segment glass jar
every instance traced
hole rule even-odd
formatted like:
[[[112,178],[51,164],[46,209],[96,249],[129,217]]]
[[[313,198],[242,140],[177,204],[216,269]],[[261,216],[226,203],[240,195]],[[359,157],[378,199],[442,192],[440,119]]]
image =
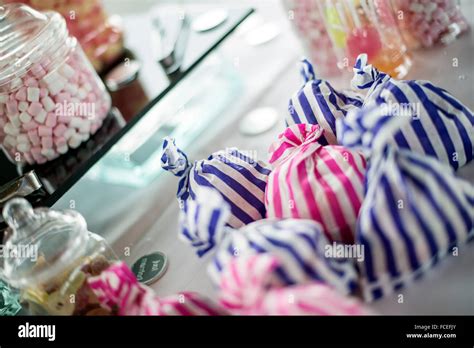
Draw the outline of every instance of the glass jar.
[[[341,70],[337,66],[337,59],[332,46],[331,40],[325,27],[324,19],[322,17],[316,0],[283,0],[284,5],[288,10],[288,17],[291,23],[297,31],[302,40],[303,46],[309,55],[312,62],[317,73],[318,77],[327,77],[341,74]]]
[[[407,53],[407,49],[400,34],[390,0],[326,0],[317,2],[337,56],[337,64],[342,69],[352,69],[358,55],[366,52],[370,64],[396,78],[401,78],[406,75],[411,64],[411,60]]]
[[[62,16],[55,12],[40,13],[25,5],[17,4],[0,5],[0,29],[4,38],[0,50],[0,139],[4,149],[12,161],[31,164],[41,164],[54,159],[67,152],[71,148],[76,148],[100,128],[111,107],[111,99],[102,82],[85,56],[77,40],[69,35],[65,21]]]
[[[439,0],[435,1],[417,0],[392,0],[394,6],[397,13],[397,17],[400,29],[405,40],[410,48],[426,47],[430,47],[440,42],[444,44],[448,44],[455,40],[460,34],[468,30],[469,26],[460,9],[459,0]]]
[[[106,315],[111,313],[100,306],[98,301],[88,284],[88,278],[98,275],[117,259],[114,253],[102,237],[88,231],[85,221],[81,215],[74,211],[54,211],[42,208],[34,209],[25,199],[16,198],[9,201],[4,208],[3,215],[9,227],[4,243],[4,248],[7,252],[8,257],[1,258],[1,275],[11,286],[20,290],[22,304],[32,315]]]
[[[8,3],[20,2],[30,6],[35,9],[41,11],[55,11],[61,14],[65,18],[70,35],[76,37],[97,72],[102,72],[104,68],[111,64],[120,57],[123,51],[123,32],[117,16],[108,17],[100,1],[101,0],[3,0],[3,2]]]

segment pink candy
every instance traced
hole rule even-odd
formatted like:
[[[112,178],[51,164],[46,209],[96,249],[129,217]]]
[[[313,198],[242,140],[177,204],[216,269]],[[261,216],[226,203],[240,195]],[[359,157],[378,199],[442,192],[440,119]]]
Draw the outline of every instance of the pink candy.
[[[221,277],[220,284],[220,304],[232,314],[243,315],[366,315],[371,313],[362,306],[356,299],[339,295],[336,291],[323,283],[315,282],[309,284],[283,287],[277,285],[272,276],[274,269],[278,266],[279,262],[277,258],[270,254],[257,254],[234,258],[227,267]]]
[[[33,116],[37,116],[43,109],[42,104],[38,102],[32,102],[29,107],[28,109],[28,113]]]
[[[59,137],[63,135],[66,131],[68,129],[64,124],[60,123],[55,127],[53,132],[55,136]]]
[[[76,148],[101,126],[103,119],[107,116],[110,106],[110,98],[105,90],[78,48],[70,54],[66,62],[59,66],[53,66],[47,57],[42,57],[41,61],[32,65],[29,71],[24,75],[12,81],[12,92],[0,95],[0,139],[4,147],[10,154],[12,158],[18,158],[18,152],[22,162],[35,163],[43,163],[67,152],[70,147]],[[93,118],[82,110],[95,110]],[[65,137],[67,130],[69,135]]]
[[[447,44],[454,40],[457,36],[468,29],[468,25],[459,8],[456,0],[441,0],[435,1],[413,0],[397,0],[396,3],[399,10],[403,11],[405,23],[409,30],[424,47],[429,47],[440,41],[445,44]]]
[[[353,244],[356,220],[364,194],[364,182],[366,163],[362,154],[337,145],[322,146],[320,142],[324,130],[317,125],[303,124],[297,124],[286,129],[270,149],[271,155],[270,162],[274,167],[268,178],[265,194],[265,203],[267,210],[267,218],[299,218],[315,220],[321,224],[324,232],[330,241],[339,241]]]
[[[118,307],[118,315],[161,315],[165,316],[174,315],[224,315],[226,312],[208,300],[195,293],[185,292],[176,295],[163,298],[156,296],[152,289],[139,283],[135,276],[124,262],[117,262],[101,273],[99,276],[88,279],[89,285],[92,290],[99,300],[102,306],[109,309]]]
[[[39,126],[38,128],[38,132],[39,136],[44,137],[48,137],[52,135],[52,129],[46,126]]]
[[[340,72],[336,64],[337,59],[334,52],[331,40],[325,27],[324,20],[319,9],[318,1],[310,0],[286,0],[289,9],[293,11],[294,18],[289,18],[297,29],[300,36],[304,36],[304,41],[311,56],[311,59],[315,64],[319,76],[339,74]]]

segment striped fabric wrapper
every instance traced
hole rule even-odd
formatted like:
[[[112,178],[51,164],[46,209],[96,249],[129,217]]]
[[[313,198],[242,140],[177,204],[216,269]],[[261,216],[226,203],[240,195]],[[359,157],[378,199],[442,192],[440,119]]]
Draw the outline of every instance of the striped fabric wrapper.
[[[179,180],[177,196],[180,203],[190,198],[194,200],[196,191],[201,187],[211,187],[216,189],[230,205],[231,211],[227,224],[232,227],[237,228],[265,217],[264,193],[270,169],[266,163],[254,159],[235,148],[231,148],[213,153],[205,160],[196,161],[191,165],[186,156],[176,145],[174,139],[168,137],[164,139],[161,161],[162,168],[173,173]]]
[[[350,147],[355,144],[361,145],[370,153],[373,149],[367,146],[377,142],[376,137],[383,143],[383,136],[378,136],[382,128],[390,127],[391,131],[389,135],[393,144],[400,148],[405,148],[421,154],[434,157],[456,169],[473,160],[474,127],[474,113],[445,90],[438,87],[427,81],[399,81],[391,78],[387,75],[379,72],[366,62],[366,55],[360,55],[354,69],[353,86],[357,89],[364,89],[368,90],[364,108],[352,111],[343,119],[337,122],[338,141],[342,145]]]
[[[198,250],[198,254],[202,255],[212,249],[217,248],[214,257],[208,268],[212,280],[218,285],[221,273],[225,267],[233,258],[252,254],[269,253],[278,257],[281,262],[275,271],[275,276],[281,284],[300,284],[315,280],[325,282],[343,293],[352,292],[356,287],[356,272],[351,260],[333,257],[326,257],[326,249],[328,245],[332,246],[325,236],[319,224],[311,220],[295,219],[276,220],[272,219],[264,219],[245,226],[237,230],[224,226],[224,222],[230,211],[228,205],[216,191],[202,188],[196,200],[186,202],[180,218],[180,227],[182,237]]]
[[[300,124],[288,128],[280,135],[278,140],[270,149],[271,156],[270,163],[275,167],[269,176],[265,197],[268,218],[299,218],[315,220],[321,224],[324,232],[330,241],[353,243],[355,227],[358,212],[363,199],[366,161],[362,154],[337,145],[322,146],[319,141],[323,131],[318,125]]]
[[[373,93],[379,89],[384,87],[384,86],[391,78],[389,75],[379,71],[370,64],[368,64],[368,58],[367,54],[363,53],[359,55],[353,68],[354,75],[351,81],[351,86],[353,90],[360,93],[364,93],[364,105],[366,102],[366,98],[372,96]]]
[[[219,283],[220,287],[219,297],[221,305],[232,314],[243,315],[365,315],[370,313],[355,298],[343,297],[327,285],[319,282],[313,282],[308,284],[283,287],[274,285],[274,274],[280,262],[277,258],[267,253],[236,258],[231,262],[223,273]]]
[[[160,298],[154,293],[152,289],[138,282],[135,276],[124,262],[117,262],[109,267],[98,276],[88,279],[90,287],[100,302],[107,309],[118,308],[118,315],[157,315],[162,316],[181,315],[185,316],[208,315],[224,315],[228,313],[217,305],[195,293],[189,292],[185,292],[164,298]]]
[[[388,146],[383,153],[372,160],[369,168],[367,193],[359,215],[356,238],[356,242],[364,247],[365,261],[359,264],[362,277],[362,288],[365,298],[370,301],[395,292],[420,277],[456,247],[463,245],[474,236],[474,185],[455,176],[453,170],[435,159],[404,150],[398,150]]]
[[[301,74],[304,80],[304,86],[293,95],[289,102],[289,114],[287,115],[286,122],[288,126],[305,123],[319,125],[324,131],[321,141],[322,145],[331,144],[337,144],[336,133],[336,120],[344,117],[349,110],[361,107],[363,103],[363,98],[359,95],[351,91],[340,92],[333,88],[331,84],[326,81],[322,80],[316,78],[312,65],[306,58],[302,62]]]

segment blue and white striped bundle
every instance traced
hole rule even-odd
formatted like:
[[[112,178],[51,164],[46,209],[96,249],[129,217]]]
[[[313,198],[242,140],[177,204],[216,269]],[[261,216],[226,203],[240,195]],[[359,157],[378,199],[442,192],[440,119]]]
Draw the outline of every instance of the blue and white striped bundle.
[[[230,206],[230,214],[226,222],[229,226],[237,228],[265,217],[266,212],[265,208],[264,197],[267,180],[270,173],[270,166],[261,161],[257,161],[235,148],[231,148],[213,153],[207,160],[195,161],[191,166],[187,157],[176,145],[174,139],[168,137],[164,139],[161,161],[162,168],[173,173],[180,178],[178,186],[177,198],[182,203],[190,198],[195,200],[196,192],[200,187],[210,187],[216,189]]]
[[[316,78],[312,65],[308,60],[303,59],[301,73],[304,79],[305,84],[300,90],[296,92],[289,102],[289,113],[286,118],[286,122],[288,126],[296,124],[306,123],[318,125],[324,130],[322,141],[322,145],[337,144],[336,133],[336,120],[344,117],[349,110],[361,107],[363,103],[363,97],[351,91],[342,92],[335,90],[328,82]]]
[[[398,81],[368,65],[366,55],[360,55],[354,68],[353,87],[359,90],[368,90],[363,108],[351,111],[345,118],[337,122],[337,133],[339,143],[347,147],[361,147],[367,156],[384,147],[378,146],[385,142],[384,136],[389,136],[391,144],[396,147],[407,149],[420,154],[435,157],[442,162],[448,164],[456,170],[473,159],[474,129],[474,115],[472,111],[443,89],[435,86],[427,81]]]
[[[356,243],[363,245],[365,258],[364,263],[359,263],[361,276],[361,286],[365,299],[370,301],[395,292],[418,278],[453,250],[469,241],[474,236],[474,186],[468,182],[456,177],[452,169],[433,158],[387,146],[384,152],[371,160],[366,196],[361,208],[356,233]]]
[[[230,208],[220,195],[213,190],[206,188],[201,188],[195,200],[186,202],[180,217],[181,236],[195,248],[200,257],[215,247],[217,249],[208,269],[212,280],[218,285],[222,273],[233,258],[261,253],[268,253],[277,257],[282,262],[275,270],[275,280],[279,285],[302,284],[316,280],[324,282],[343,293],[348,293],[354,290],[356,286],[356,272],[351,260],[326,257],[325,253],[328,247],[332,246],[326,238],[319,224],[311,220],[295,219],[278,220],[266,219],[247,225],[237,230],[225,226],[225,222],[230,214]]]

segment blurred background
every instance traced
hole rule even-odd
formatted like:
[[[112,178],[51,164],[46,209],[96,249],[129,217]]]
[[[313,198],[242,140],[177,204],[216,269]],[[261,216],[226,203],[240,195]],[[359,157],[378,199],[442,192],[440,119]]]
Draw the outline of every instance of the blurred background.
[[[34,168],[44,183],[45,192],[41,200],[56,209],[74,208],[86,218],[90,230],[103,236],[130,266],[142,255],[156,251],[163,251],[171,260],[166,275],[152,286],[160,296],[187,290],[213,295],[214,290],[206,274],[206,266],[211,255],[198,260],[191,248],[177,239],[178,205],[176,199],[177,179],[160,168],[160,157],[163,136],[173,136],[190,159],[204,159],[217,150],[237,147],[267,161],[268,148],[285,126],[289,98],[304,84],[300,74],[300,61],[303,56],[313,61],[317,77],[328,79],[336,88],[349,89],[352,75],[351,68],[359,52],[367,52],[372,64],[398,78],[429,80],[449,91],[469,107],[474,110],[474,36],[470,28],[474,23],[474,1],[437,1],[438,8],[424,12],[417,7],[423,1],[385,0],[364,1],[270,0],[198,0],[164,1],[140,0],[102,0],[105,12],[99,16],[108,23],[91,35],[82,32],[85,28],[74,28],[83,49],[111,96],[111,111],[102,128],[78,148],[59,158]],[[474,250],[472,245],[458,257],[449,259],[414,286],[404,290],[405,302],[399,305],[396,296],[384,298],[373,305],[376,312],[388,314],[474,314],[474,276],[472,269]],[[18,168],[5,159],[3,175],[18,176]],[[460,176],[474,181],[473,165],[459,171]],[[40,7],[50,3],[31,0]],[[63,7],[66,19],[72,13]]]

